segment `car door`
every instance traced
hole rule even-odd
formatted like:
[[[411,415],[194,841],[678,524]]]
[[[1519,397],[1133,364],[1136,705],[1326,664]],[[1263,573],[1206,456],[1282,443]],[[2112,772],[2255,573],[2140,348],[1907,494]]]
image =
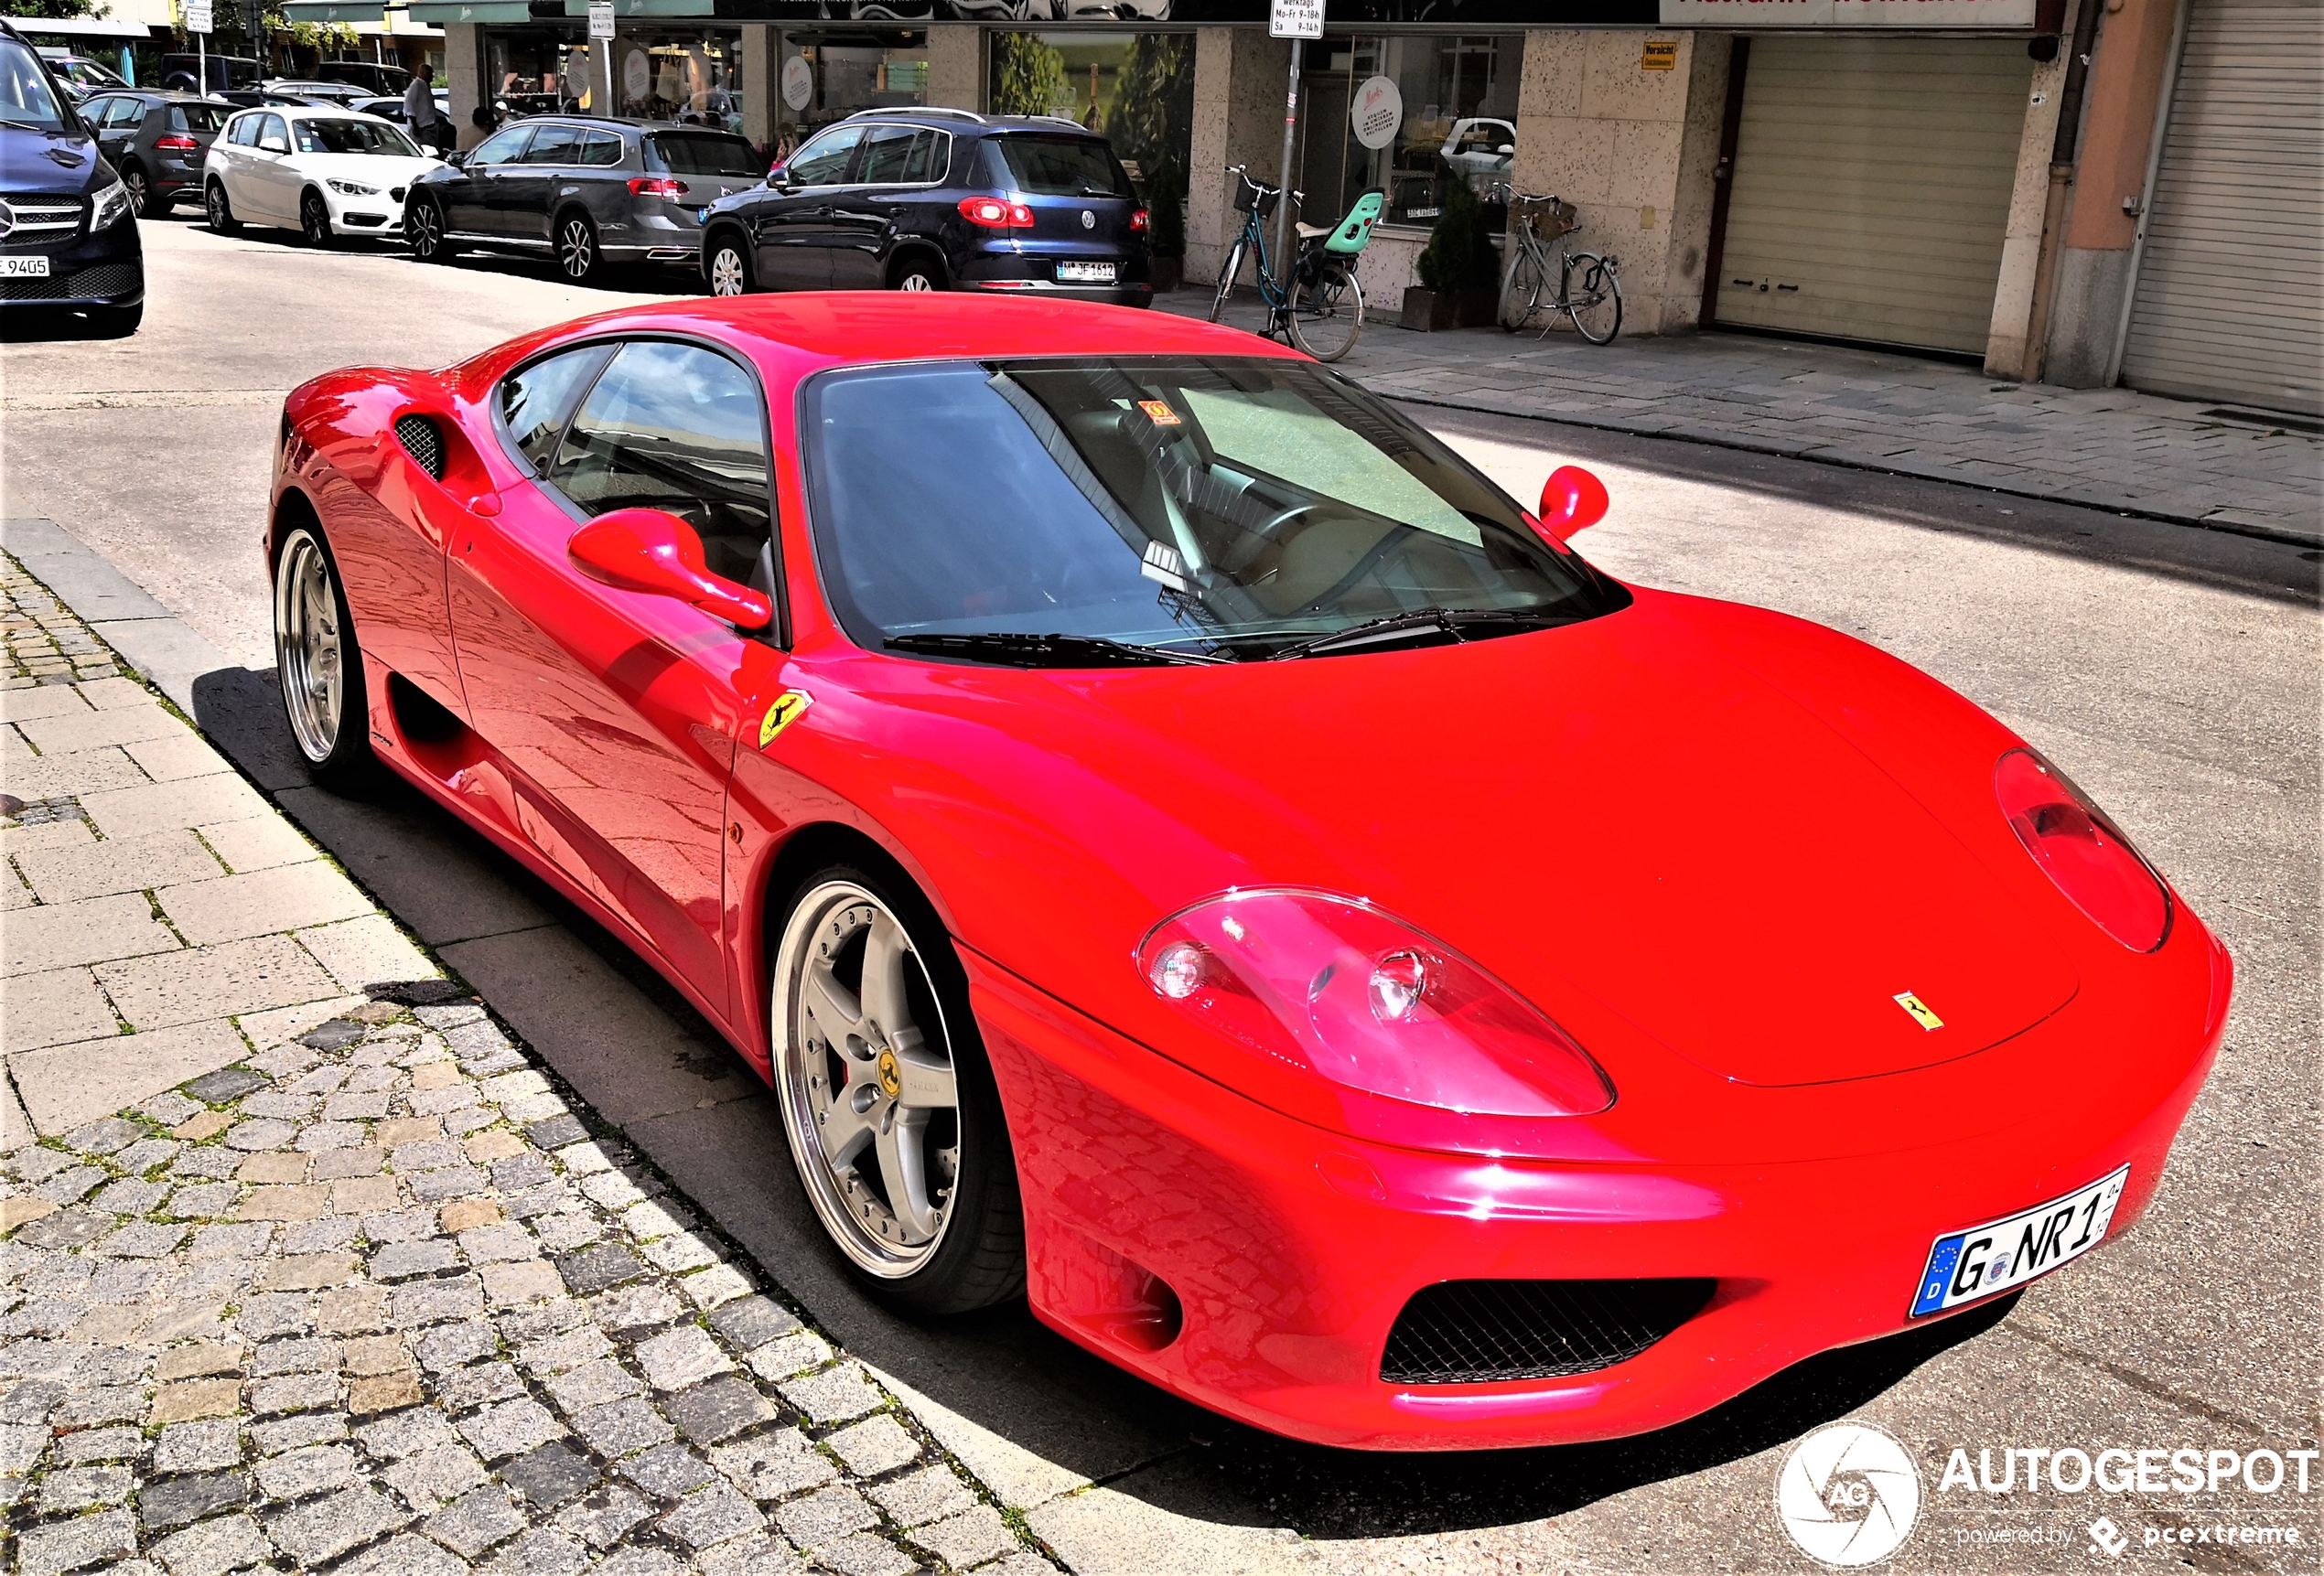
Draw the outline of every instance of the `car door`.
[[[539,124],[519,159],[494,171],[486,195],[495,232],[515,241],[543,245],[549,243],[553,213],[561,184],[569,184],[578,163],[586,134],[582,127],[554,123]]]
[[[782,183],[752,208],[754,262],[759,282],[769,290],[828,289],[832,280],[830,257],[834,236],[832,207],[834,195],[844,186],[866,127],[858,123],[842,123],[816,135],[782,166]]]
[[[245,181],[252,194],[248,208],[250,216],[287,223],[296,223],[301,178],[295,164],[287,120],[280,114],[269,113],[261,116]],[[237,199],[238,209],[245,205]]]
[[[625,506],[667,509],[697,528],[711,569],[736,580],[766,576],[771,513],[764,402],[756,373],[717,350],[688,340],[638,338],[620,341],[599,370],[578,351],[519,369],[514,377],[589,384],[562,430],[545,393],[537,409],[503,395],[511,444],[542,479],[506,489],[500,516],[475,521],[449,555],[452,628],[474,728],[508,766],[509,813],[533,846],[719,1011],[725,1003],[722,895],[726,785],[742,710],[734,684],[751,638],[674,599],[614,590],[581,574],[566,553],[571,536],[586,520]]]
[[[923,173],[934,132],[905,124],[873,125],[866,131],[852,180],[833,191],[830,201],[830,286],[836,289],[881,288],[886,284],[886,264],[895,227],[907,204],[907,183],[914,172],[914,152]]]
[[[479,144],[442,184],[435,188],[444,207],[446,228],[449,232],[500,239],[492,208],[496,181],[520,160],[536,128],[526,123],[503,129]]]
[[[133,107],[136,102],[119,97],[108,96],[91,100],[78,108],[83,121],[94,130],[102,156],[118,171],[135,122],[134,114],[124,116],[123,112]]]

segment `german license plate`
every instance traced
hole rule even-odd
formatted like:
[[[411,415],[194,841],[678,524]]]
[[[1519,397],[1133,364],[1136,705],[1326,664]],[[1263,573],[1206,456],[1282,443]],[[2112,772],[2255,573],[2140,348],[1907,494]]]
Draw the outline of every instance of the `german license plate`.
[[[48,277],[50,273],[50,259],[46,256],[18,256],[15,257],[0,257],[0,277]]]
[[[1060,282],[1112,284],[1115,281],[1117,265],[1114,263],[1060,262],[1057,266],[1057,276]]]
[[[1936,1239],[1910,1313],[1913,1317],[1933,1313],[2012,1289],[2084,1253],[2103,1239],[2130,1170],[2126,1165],[2099,1182],[2022,1213]]]

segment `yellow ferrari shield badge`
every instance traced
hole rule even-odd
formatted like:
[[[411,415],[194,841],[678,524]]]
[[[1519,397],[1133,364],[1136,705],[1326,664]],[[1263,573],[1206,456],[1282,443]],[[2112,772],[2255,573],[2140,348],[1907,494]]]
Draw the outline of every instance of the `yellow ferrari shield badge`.
[[[759,737],[759,746],[764,750],[778,734],[798,719],[812,705],[812,697],[801,691],[791,690],[782,693],[769,706],[763,717]]]
[[[1925,1030],[1933,1031],[1943,1027],[1943,1020],[1911,991],[1896,994],[1892,999]]]

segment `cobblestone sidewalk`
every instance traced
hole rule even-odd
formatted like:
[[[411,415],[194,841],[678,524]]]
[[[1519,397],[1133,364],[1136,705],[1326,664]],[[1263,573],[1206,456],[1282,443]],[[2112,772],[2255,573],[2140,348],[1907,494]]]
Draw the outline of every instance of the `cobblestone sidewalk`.
[[[824,1571],[849,1576],[951,1569],[1028,1576],[1054,1570],[862,1367],[802,1323],[773,1286],[569,1096],[173,713],[114,670],[109,653],[10,561],[0,560],[10,660],[0,695],[0,787],[26,804],[0,822],[7,906],[0,914],[7,1078],[0,1099],[0,1567],[32,1576],[96,1569],[130,1576],[214,1576],[259,1569],[414,1576],[466,1571],[662,1576]]]
[[[1390,320],[1372,323],[1339,368],[1383,396],[1650,435],[1668,436],[1946,481],[2317,544],[2324,542],[2324,439],[2271,420],[2214,415],[2209,406],[2118,389],[2086,391],[2000,382],[1973,367],[1904,355],[1725,333],[1622,338],[1594,348],[1570,333],[1510,335],[1497,328],[1425,334],[1401,330]],[[1193,316],[1207,314],[1211,293],[1189,288],[1157,298],[1157,306]],[[1253,302],[1238,302],[1228,320],[1254,330],[1264,318]]]

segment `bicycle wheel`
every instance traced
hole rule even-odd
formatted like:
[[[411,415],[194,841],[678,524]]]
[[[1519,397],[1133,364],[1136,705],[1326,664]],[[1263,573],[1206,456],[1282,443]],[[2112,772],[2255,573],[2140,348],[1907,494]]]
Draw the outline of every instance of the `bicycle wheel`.
[[[1514,245],[1514,252],[1504,273],[1500,300],[1499,317],[1504,328],[1513,333],[1530,327],[1539,311],[1546,283],[1541,264],[1533,253],[1522,245]]]
[[[1291,302],[1290,323],[1297,346],[1320,361],[1332,362],[1345,356],[1355,343],[1362,327],[1364,306],[1361,284],[1352,269],[1332,263],[1296,282]]]
[[[1565,309],[1579,334],[1591,344],[1603,345],[1611,341],[1620,329],[1622,303],[1618,279],[1610,263],[1592,253],[1574,253],[1566,263],[1564,281]]]
[[[1232,298],[1245,251],[1244,243],[1239,240],[1231,249],[1220,275],[1212,306],[1209,315],[1209,321],[1215,324],[1222,321],[1225,311]]]

